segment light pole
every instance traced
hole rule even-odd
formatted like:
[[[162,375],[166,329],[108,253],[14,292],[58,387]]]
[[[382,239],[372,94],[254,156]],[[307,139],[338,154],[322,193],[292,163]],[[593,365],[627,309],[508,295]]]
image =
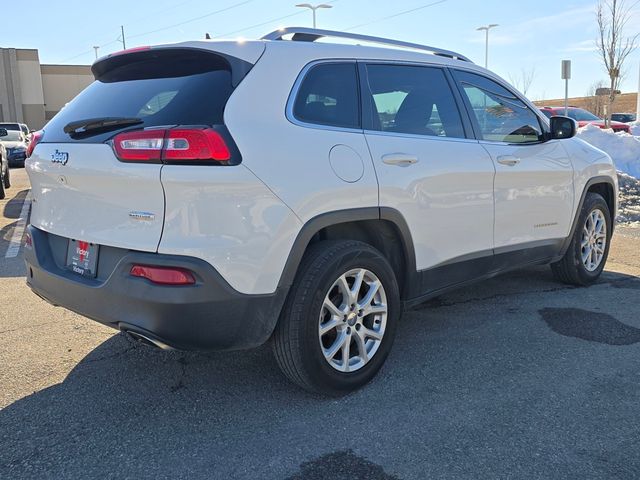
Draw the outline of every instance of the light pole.
[[[313,27],[315,30],[316,26],[316,10],[319,9],[327,9],[332,8],[332,6],[327,4],[321,4],[315,5],[315,6],[308,3],[305,3],[301,4],[294,5],[297,7],[307,8],[312,10],[313,16]]]
[[[124,26],[121,26],[121,38],[117,39],[122,42],[123,50],[126,50],[126,42],[125,35]]]
[[[637,100],[636,117],[636,121],[640,122],[640,75],[639,78],[639,82]]]
[[[485,68],[488,68],[488,64],[489,44],[489,32],[491,29],[500,26],[497,24],[491,24],[477,28],[477,31],[485,31],[486,35],[485,50]]]
[[[95,52],[95,58],[97,61],[98,57],[98,51],[100,47],[98,46],[93,46],[93,48]]]

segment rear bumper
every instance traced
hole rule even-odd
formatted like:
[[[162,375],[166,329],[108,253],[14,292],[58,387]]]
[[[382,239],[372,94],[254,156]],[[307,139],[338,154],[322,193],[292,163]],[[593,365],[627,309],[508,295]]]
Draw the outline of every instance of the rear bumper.
[[[27,227],[32,239],[32,246],[25,248],[25,260],[27,268],[27,283],[34,292],[52,304],[63,307],[114,328],[133,331],[172,348],[183,350],[227,350],[251,348],[264,343],[273,332],[286,295],[283,289],[271,295],[245,295],[234,290],[210,264],[196,258],[131,251],[109,247],[101,247],[95,279],[79,276],[64,267],[67,239],[47,233],[32,226]],[[130,268],[135,264],[181,267],[191,270],[196,278],[196,284],[187,286],[160,286],[145,279],[129,276]]]

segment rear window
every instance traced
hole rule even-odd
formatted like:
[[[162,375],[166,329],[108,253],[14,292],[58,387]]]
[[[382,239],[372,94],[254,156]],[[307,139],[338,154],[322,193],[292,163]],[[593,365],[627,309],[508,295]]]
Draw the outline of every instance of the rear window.
[[[67,124],[85,119],[111,117],[139,118],[144,123],[136,125],[135,129],[173,125],[211,125],[222,124],[225,105],[233,90],[231,69],[226,60],[215,54],[194,50],[173,49],[133,53],[109,59],[94,66],[96,80],[60,111],[45,127],[45,142],[68,142],[72,141],[101,142],[123,129],[114,130],[86,137],[71,137],[62,130]]]
[[[0,137],[0,141],[23,141],[24,139],[22,132],[17,130],[7,130],[7,134],[6,136],[2,136]],[[0,128],[4,128],[5,127],[0,127]]]

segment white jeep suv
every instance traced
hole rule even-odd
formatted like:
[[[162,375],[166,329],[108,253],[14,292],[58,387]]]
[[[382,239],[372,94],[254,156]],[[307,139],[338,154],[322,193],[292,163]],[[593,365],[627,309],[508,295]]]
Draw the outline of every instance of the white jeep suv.
[[[129,50],[96,60],[92,68],[96,80],[35,135],[36,146],[27,162],[34,204],[25,250],[28,284],[40,297],[163,348],[198,350],[247,349],[271,340],[276,358],[288,378],[308,390],[337,394],[358,388],[374,377],[389,353],[403,309],[473,281],[526,265],[550,264],[559,280],[583,286],[596,280],[605,266],[616,213],[617,177],[610,157],[575,137],[575,121],[560,117],[548,119],[503,80],[455,52],[385,39],[312,29],[288,28],[254,41],[197,41]],[[388,45],[382,47],[315,42],[331,37]]]

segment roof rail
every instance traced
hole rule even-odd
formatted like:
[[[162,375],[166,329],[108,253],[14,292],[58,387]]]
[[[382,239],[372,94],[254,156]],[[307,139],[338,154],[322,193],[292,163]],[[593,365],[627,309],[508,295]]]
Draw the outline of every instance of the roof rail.
[[[349,39],[391,46],[401,47],[426,51],[435,55],[464,61],[472,63],[468,58],[458,53],[451,51],[429,46],[407,42],[384,38],[358,34],[343,32],[300,27],[287,27],[272,32],[262,37],[262,40],[283,40],[284,35],[293,34],[292,41],[300,41],[313,42],[319,39],[326,37]]]

